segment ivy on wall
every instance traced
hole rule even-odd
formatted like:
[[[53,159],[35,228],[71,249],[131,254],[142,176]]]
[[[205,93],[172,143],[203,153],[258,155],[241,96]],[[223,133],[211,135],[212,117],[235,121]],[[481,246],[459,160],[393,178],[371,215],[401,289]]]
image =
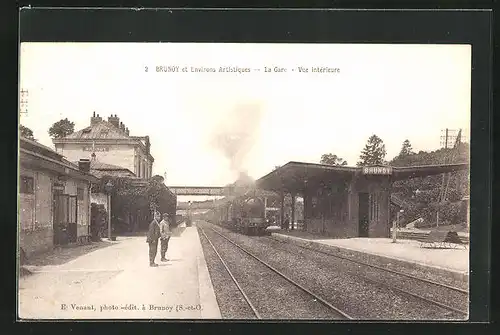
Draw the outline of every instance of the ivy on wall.
[[[112,183],[113,187],[111,191],[111,195],[114,207],[121,210],[126,209],[130,210],[139,209],[146,209],[147,207],[151,210],[155,209],[164,212],[175,212],[176,202],[176,197],[171,194],[160,178],[152,178],[148,180],[147,184],[143,186],[135,185],[132,179],[123,177],[115,177],[106,175],[101,178],[99,182],[92,187],[92,192],[107,194],[105,186],[108,182]]]

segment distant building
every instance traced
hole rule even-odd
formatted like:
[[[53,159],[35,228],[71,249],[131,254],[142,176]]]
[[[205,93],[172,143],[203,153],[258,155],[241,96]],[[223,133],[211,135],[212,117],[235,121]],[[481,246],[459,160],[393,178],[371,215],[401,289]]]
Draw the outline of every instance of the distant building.
[[[63,138],[53,140],[56,151],[71,161],[76,161],[82,158],[90,159],[92,153],[95,153],[97,161],[121,167],[133,172],[136,177],[144,179],[149,179],[152,175],[152,168],[154,159],[150,152],[150,143],[149,136],[129,136],[129,129],[122,123],[117,115],[112,115],[108,117],[108,121],[103,120],[99,115],[94,113],[90,120],[90,125]]]
[[[89,235],[90,217],[90,197],[91,183],[95,183],[99,180],[89,172],[89,162],[82,161],[77,164],[73,164],[51,149],[36,142],[21,137],[20,142],[19,171],[19,221],[18,225],[19,239],[19,246],[25,255],[48,250],[54,246],[77,242],[80,239]]]

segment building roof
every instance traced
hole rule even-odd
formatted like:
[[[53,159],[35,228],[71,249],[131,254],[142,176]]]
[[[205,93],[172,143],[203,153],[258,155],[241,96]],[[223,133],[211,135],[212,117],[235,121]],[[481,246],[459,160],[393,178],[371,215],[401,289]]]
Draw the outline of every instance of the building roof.
[[[322,183],[328,184],[338,182],[345,182],[356,176],[366,173],[367,169],[378,169],[377,173],[382,173],[389,176],[393,181],[417,177],[421,177],[468,169],[468,163],[454,164],[449,164],[426,166],[399,167],[383,166],[358,167],[340,166],[336,166],[312,163],[296,162],[292,161],[262,177],[256,181],[257,187],[262,189],[278,191],[280,190],[289,191],[299,191],[305,188],[306,184],[318,185]]]
[[[97,182],[97,177],[91,173],[85,172],[80,170],[78,165],[67,161],[64,157],[53,150],[37,142],[21,137],[20,140],[20,165],[36,169],[48,170],[58,174],[80,179],[87,180],[93,182]]]
[[[71,134],[63,138],[64,140],[73,139],[131,139],[131,137],[127,135],[121,130],[116,127],[111,123],[103,120],[85,128]]]
[[[90,160],[90,167],[92,174],[99,178],[101,178],[106,175],[116,177],[134,177],[136,176],[133,172],[126,168],[115,165],[105,163],[94,160]],[[74,162],[77,164],[79,162]]]
[[[399,180],[418,177],[423,177],[445,173],[459,171],[468,169],[469,163],[459,163],[457,164],[451,164],[431,165],[421,166],[399,167],[393,167],[393,171],[392,180]]]
[[[126,143],[135,145],[138,144],[142,147],[152,163],[155,160],[150,151],[150,147],[149,136],[130,136],[129,131],[122,123],[118,124],[119,118],[115,115],[108,118],[108,121],[102,119],[94,114],[91,118],[91,124],[87,127],[61,138],[52,139],[55,146],[67,143],[86,143],[90,144],[95,141],[99,144],[117,141],[120,143]]]
[[[336,166],[312,163],[296,162],[292,161],[267,174],[256,181],[257,188],[278,191],[282,189],[289,191],[300,190],[304,188],[306,183],[316,183],[348,178],[352,177],[360,168],[341,166]]]
[[[24,137],[20,137],[20,148],[24,149],[43,155],[51,158],[52,159],[63,162],[63,156],[52,149],[51,148],[39,143],[35,141]]]
[[[126,169],[116,170],[99,170],[91,169],[92,174],[99,178],[103,178],[104,176],[119,177],[119,178],[124,177],[135,177],[135,173],[134,175],[130,170]]]

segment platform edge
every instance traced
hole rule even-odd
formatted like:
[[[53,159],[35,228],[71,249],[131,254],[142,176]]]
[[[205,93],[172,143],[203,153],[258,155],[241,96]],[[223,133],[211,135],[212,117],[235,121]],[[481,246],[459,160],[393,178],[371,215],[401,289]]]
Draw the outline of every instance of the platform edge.
[[[439,275],[449,277],[459,281],[468,282],[469,276],[467,272],[456,271],[434,266],[391,257],[353,249],[342,246],[334,246],[313,240],[309,240],[303,238],[276,233],[272,233],[272,236],[281,240],[308,247],[313,249],[320,250],[323,248],[333,251],[343,251],[358,255],[369,256],[376,261],[380,261],[385,263],[389,262],[403,267],[422,270]]]
[[[206,319],[222,319],[221,314],[219,306],[216,298],[215,293],[204,255],[198,231],[197,232],[199,243],[198,243],[200,252],[197,258],[198,271],[199,289],[200,303],[202,307],[201,312],[201,318]]]

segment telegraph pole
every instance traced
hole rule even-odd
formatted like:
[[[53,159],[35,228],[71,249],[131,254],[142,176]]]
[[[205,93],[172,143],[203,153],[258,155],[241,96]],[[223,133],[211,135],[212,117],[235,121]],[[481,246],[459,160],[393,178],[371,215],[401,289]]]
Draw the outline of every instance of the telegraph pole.
[[[448,150],[448,144],[450,140],[454,140],[453,150],[454,150],[450,158],[454,158],[455,151],[458,147],[458,145],[461,141],[461,137],[462,129],[456,130],[451,130],[447,128],[444,131],[444,136],[441,136],[441,146],[445,145],[444,146],[445,152],[444,164],[449,163],[447,148]],[[442,203],[446,201],[448,188],[449,186],[449,182],[451,178],[451,173],[445,173],[443,175],[441,188],[439,197],[438,202]],[[439,226],[439,208],[436,214],[436,226]],[[455,135],[450,135],[453,133]]]
[[[459,145],[461,142],[461,134],[462,130],[460,129],[458,132],[458,134],[455,139],[455,142],[453,147],[453,151],[451,155],[451,162],[449,163],[452,163],[453,159],[454,159],[458,149]],[[449,183],[451,178],[451,174],[449,171],[447,174],[447,179],[446,184],[444,190],[444,200],[446,200],[447,196],[448,189],[449,187]]]
[[[28,112],[28,105],[29,91],[26,89],[21,89],[20,94],[19,107],[19,111],[20,115],[29,113]]]
[[[445,174],[442,174],[442,183],[439,196],[438,203],[441,204],[444,200],[444,195],[445,181],[446,177]],[[445,165],[447,163],[446,156],[447,158],[446,151],[448,147],[448,141],[449,129],[447,128],[445,129],[444,142],[445,156],[444,163]],[[439,225],[439,208],[438,206],[436,213],[436,227],[440,226]],[[443,139],[443,136],[441,136],[441,139]]]

